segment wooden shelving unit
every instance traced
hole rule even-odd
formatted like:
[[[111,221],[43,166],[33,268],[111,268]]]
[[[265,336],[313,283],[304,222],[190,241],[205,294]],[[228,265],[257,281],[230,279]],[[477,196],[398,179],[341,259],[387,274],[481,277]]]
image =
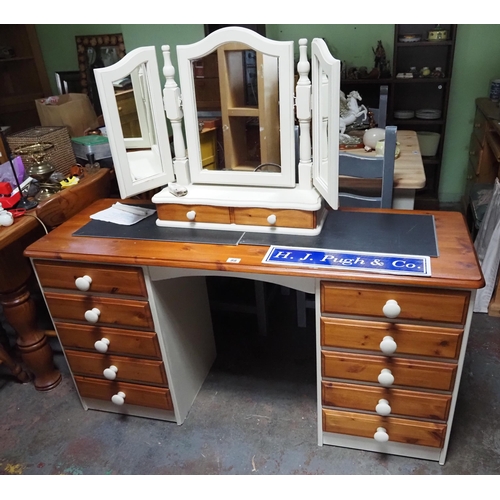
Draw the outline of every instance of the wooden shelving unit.
[[[223,135],[224,139],[225,168],[231,170],[253,170],[260,164],[269,163],[280,164],[279,114],[278,95],[278,75],[277,58],[260,53],[256,54],[257,87],[256,92],[257,96],[255,104],[249,103],[246,85],[245,72],[245,52],[249,51],[249,47],[239,44],[226,44],[218,48],[218,61]]]
[[[0,58],[0,125],[10,125],[12,133],[34,126],[40,126],[37,110],[36,112],[35,99],[50,96],[52,92],[46,71],[36,31],[35,25],[0,25],[0,46],[12,48],[13,56]]]
[[[434,24],[420,25],[396,25],[392,58],[391,78],[375,79],[343,80],[341,84],[342,90],[347,93],[352,90],[358,90],[362,96],[364,106],[378,108],[379,90],[381,85],[387,85],[389,89],[387,124],[394,125],[403,130],[427,131],[440,133],[440,141],[436,155],[423,157],[424,166],[427,180],[425,188],[417,192],[415,209],[439,209],[438,195],[442,154],[446,128],[446,122],[454,53],[457,34],[457,25],[440,25],[447,30],[447,39],[440,41],[427,41],[427,32],[435,28]],[[419,109],[439,109],[442,116],[438,119],[429,120],[416,118],[410,119],[395,119],[394,112],[398,110],[410,110],[415,111]],[[432,71],[439,66],[444,74],[443,78],[421,77],[405,79],[395,77],[399,73],[408,73],[413,66],[418,70],[426,66]],[[401,42],[400,37],[407,34],[417,34],[421,36],[421,41]]]

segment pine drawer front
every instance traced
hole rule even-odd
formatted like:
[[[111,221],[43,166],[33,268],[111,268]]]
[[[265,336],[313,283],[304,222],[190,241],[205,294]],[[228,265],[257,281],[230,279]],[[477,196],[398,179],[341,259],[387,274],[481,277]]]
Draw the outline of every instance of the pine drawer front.
[[[149,358],[162,359],[162,357],[156,332],[130,330],[113,328],[98,326],[85,325],[56,322],[55,325],[60,341],[65,348],[73,348],[89,350],[95,352],[101,352],[96,350],[95,343],[99,341],[103,343],[107,344],[107,354],[120,354],[144,357]]]
[[[176,221],[213,223],[228,224],[231,222],[230,215],[230,209],[225,207],[198,205],[166,204],[158,204],[157,207],[158,218],[161,220],[167,220]]]
[[[316,212],[295,210],[277,209],[276,210],[260,208],[233,208],[234,223],[245,225],[271,226],[280,227],[289,227],[309,229],[314,229],[317,223],[316,218]]]
[[[388,300],[395,300],[402,310],[397,316],[397,320],[413,320],[461,324],[465,323],[470,292],[439,289],[431,289],[389,286],[382,286],[359,284],[349,284],[321,282],[321,311],[325,313],[364,316],[371,316],[385,318],[383,308]]]
[[[119,393],[124,393],[124,406],[128,404],[165,410],[173,410],[173,406],[169,389],[165,387],[155,387],[129,383],[96,379],[86,377],[74,376],[75,380],[80,396],[84,398],[90,398],[111,401],[113,397]]]
[[[69,294],[50,292],[45,292],[45,297],[52,316],[55,320],[62,319],[86,322],[86,313],[95,309],[99,311],[95,325],[108,324],[106,325],[126,326],[140,328],[153,331],[154,327],[149,305],[147,301],[120,299],[106,297]]]
[[[402,416],[445,421],[448,417],[451,401],[451,395],[387,388],[323,381],[322,386],[322,405],[355,410],[375,412],[380,400],[385,400],[390,408],[390,416]]]
[[[344,353],[322,350],[322,377],[367,382],[379,384],[379,376],[384,368],[391,371],[394,381],[391,385],[447,391],[451,391],[455,380],[457,365],[452,363],[425,361],[401,358]]]
[[[390,441],[439,448],[443,446],[447,426],[446,424],[426,422],[394,417],[384,417],[359,413],[339,411],[335,410],[322,409],[323,431],[375,439],[374,436],[380,427],[386,430]]]
[[[460,351],[463,329],[446,328],[395,323],[356,320],[326,317],[321,317],[321,346],[336,348],[374,351],[382,354],[380,344],[386,336],[392,337],[397,346],[394,354],[400,355],[404,354],[431,357],[437,357],[449,359],[457,359]]]
[[[79,291],[76,280],[85,276],[90,277],[90,283],[87,279],[88,285],[88,290],[83,290],[88,292],[118,295],[126,295],[142,297],[147,297],[147,293],[141,268],[129,268],[121,266],[104,266],[84,264],[72,265],[67,264],[43,261],[35,261],[34,263],[39,280],[44,288],[58,288]]]
[[[168,384],[163,362],[159,361],[131,358],[122,356],[105,355],[67,350],[65,352],[71,371],[75,374],[102,377],[107,377],[104,373],[105,369],[109,373],[114,373],[114,380],[118,381],[139,382],[149,383],[168,386]],[[116,370],[109,368],[113,366]]]

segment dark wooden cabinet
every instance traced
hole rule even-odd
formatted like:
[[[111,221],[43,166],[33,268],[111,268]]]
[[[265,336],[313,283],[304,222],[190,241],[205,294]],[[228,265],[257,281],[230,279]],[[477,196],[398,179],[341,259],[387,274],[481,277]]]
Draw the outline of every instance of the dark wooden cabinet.
[[[0,125],[10,126],[13,133],[31,127],[40,125],[35,103],[38,98],[50,96],[52,92],[46,71],[36,31],[35,25],[0,25],[0,47],[4,48],[0,56]]]

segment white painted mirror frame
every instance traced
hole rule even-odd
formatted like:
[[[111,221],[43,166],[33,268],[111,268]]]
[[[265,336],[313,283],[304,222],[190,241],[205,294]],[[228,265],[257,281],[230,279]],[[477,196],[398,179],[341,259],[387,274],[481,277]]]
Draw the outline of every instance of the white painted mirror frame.
[[[125,58],[111,66],[94,70],[111,152],[113,158],[120,194],[124,198],[136,195],[166,184],[174,180],[174,173],[159,76],[155,47],[142,47],[131,51]],[[141,64],[146,69],[141,78],[133,76],[134,93],[141,129],[142,140],[124,137],[113,82],[132,75]],[[146,109],[143,105],[143,99],[149,99],[148,111],[152,114],[148,117]],[[156,144],[151,144],[150,139],[152,131],[156,137]],[[143,95],[145,89],[148,95]],[[139,91],[141,96],[136,95]],[[146,147],[150,150],[141,149]],[[154,130],[150,129],[151,124]]]
[[[296,182],[295,173],[296,162],[294,137],[293,42],[282,42],[270,40],[252,31],[237,27],[219,29],[197,43],[177,47],[177,55],[187,144],[191,182],[205,184],[238,185],[275,187],[294,187]],[[202,166],[193,67],[193,63],[229,41],[246,44],[254,50],[278,58],[279,88],[280,144],[281,173],[262,172],[245,172],[204,170]]]
[[[339,127],[340,77],[340,62],[331,55],[326,44],[323,39],[314,38],[311,44],[313,114],[312,123],[313,147],[313,184],[332,209],[338,209],[339,145]]]

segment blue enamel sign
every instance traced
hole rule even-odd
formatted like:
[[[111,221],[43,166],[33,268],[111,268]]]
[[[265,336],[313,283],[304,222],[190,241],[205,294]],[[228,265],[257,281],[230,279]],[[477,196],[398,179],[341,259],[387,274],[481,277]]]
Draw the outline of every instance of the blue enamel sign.
[[[334,250],[273,246],[269,249],[262,262],[266,264],[277,264],[290,266],[339,269],[390,274],[422,276],[431,276],[430,256],[414,256],[393,254],[339,251]]]

